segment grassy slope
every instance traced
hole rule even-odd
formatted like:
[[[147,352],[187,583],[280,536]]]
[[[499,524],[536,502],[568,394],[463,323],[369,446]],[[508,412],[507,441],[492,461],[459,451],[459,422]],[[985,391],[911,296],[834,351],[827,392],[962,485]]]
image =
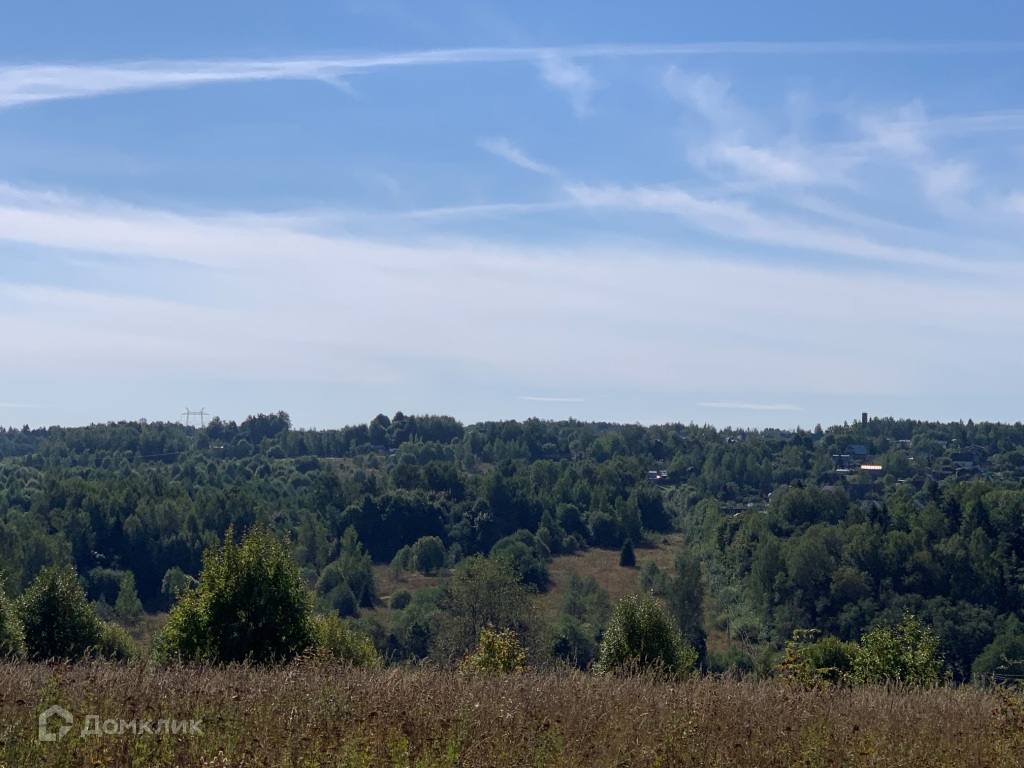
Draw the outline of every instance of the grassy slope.
[[[185,766],[306,766],[576,766],[867,766],[1017,766],[1024,751],[1024,699],[970,688],[905,691],[878,689],[797,691],[779,684],[725,681],[703,678],[672,685],[571,673],[476,678],[434,669],[369,671],[302,663],[279,669],[168,669],[89,664],[70,667],[20,664],[0,666],[0,766]],[[79,736],[87,714],[108,720],[200,718],[202,735],[126,735]],[[53,703],[75,713],[75,729],[58,744],[37,741],[37,715]]]

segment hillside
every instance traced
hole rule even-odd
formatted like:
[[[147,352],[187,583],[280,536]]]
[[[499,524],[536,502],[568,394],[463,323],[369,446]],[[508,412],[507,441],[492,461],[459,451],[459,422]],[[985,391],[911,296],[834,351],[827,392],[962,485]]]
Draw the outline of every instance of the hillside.
[[[777,654],[795,629],[813,628],[849,641],[910,611],[934,629],[955,680],[1019,674],[1024,656],[1024,426],[876,419],[808,431],[724,430],[681,424],[650,426],[530,421],[463,425],[448,416],[378,416],[367,424],[322,431],[292,429],[287,413],[253,416],[238,424],[215,419],[203,429],[163,423],[128,422],[79,428],[0,430],[0,556],[8,595],[19,596],[46,564],[71,564],[101,615],[137,628],[138,615],[119,616],[115,608],[128,575],[147,615],[169,609],[179,588],[199,574],[204,550],[257,524],[285,538],[322,610],[351,616],[390,659],[416,660],[429,652],[446,575],[464,558],[477,553],[508,557],[523,580],[536,586],[555,648],[592,648],[601,636],[604,605],[638,588],[641,568],[648,559],[660,566],[647,574],[647,586],[686,605],[688,640],[708,647],[707,668],[771,669],[758,660]],[[636,546],[637,568],[618,567],[619,548],[627,538]],[[410,605],[396,611],[390,598],[404,590]],[[566,607],[572,571],[575,606]]]

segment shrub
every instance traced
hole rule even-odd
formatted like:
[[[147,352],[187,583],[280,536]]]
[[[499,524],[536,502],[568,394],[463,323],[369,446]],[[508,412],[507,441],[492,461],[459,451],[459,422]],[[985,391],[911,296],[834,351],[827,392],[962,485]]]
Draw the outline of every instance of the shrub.
[[[391,597],[390,604],[391,609],[402,610],[408,606],[412,598],[411,593],[407,590],[400,590]]]
[[[250,531],[239,544],[233,541],[233,532],[229,527],[223,546],[205,552],[198,586],[185,592],[171,611],[168,620],[157,641],[158,653],[167,660],[225,663],[246,661],[265,662],[288,660],[310,647],[314,641],[312,597],[284,544],[261,529]]]
[[[335,616],[316,616],[315,621],[315,645],[318,650],[350,665],[360,667],[381,667],[383,662],[371,639],[352,630],[345,621]]]
[[[811,688],[827,684],[850,684],[854,678],[854,665],[859,649],[856,643],[844,642],[832,636],[815,640],[819,630],[794,630],[792,641],[786,642],[786,656],[779,668],[783,676],[804,687]]]
[[[857,682],[873,684],[896,683],[919,686],[937,685],[943,677],[944,665],[936,636],[913,615],[908,612],[897,626],[883,627],[870,631],[863,636],[854,663],[853,677]]]
[[[473,652],[465,657],[459,665],[459,671],[483,674],[509,674],[524,671],[526,667],[526,654],[514,631],[510,630],[497,631],[490,627],[484,627],[481,631],[477,646]]]
[[[139,650],[137,645],[125,629],[114,624],[104,624],[101,628],[100,634],[96,649],[97,654],[103,658],[118,661],[127,661],[139,657]]]
[[[616,605],[601,643],[600,656],[596,668],[600,673],[633,672],[651,670],[674,676],[686,675],[692,670],[697,660],[697,653],[685,643],[661,605],[650,595],[626,597]]]

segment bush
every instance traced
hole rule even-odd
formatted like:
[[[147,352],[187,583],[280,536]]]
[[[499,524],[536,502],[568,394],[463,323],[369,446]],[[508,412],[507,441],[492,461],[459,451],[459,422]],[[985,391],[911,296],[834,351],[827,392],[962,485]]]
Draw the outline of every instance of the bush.
[[[844,642],[832,636],[815,640],[819,630],[794,630],[792,641],[786,642],[786,656],[779,669],[783,676],[794,681],[804,687],[811,688],[829,684],[848,684],[854,681],[854,666],[859,649],[856,643]]]
[[[158,654],[167,660],[211,663],[287,661],[308,648],[314,643],[312,597],[284,544],[261,529],[251,530],[237,545],[233,540],[233,532],[229,527],[223,546],[205,552],[198,586],[185,592],[171,611],[168,620],[157,641]]]
[[[625,672],[635,672],[651,670],[673,676],[686,675],[692,670],[697,660],[697,652],[684,643],[680,634],[674,627],[671,619],[652,595],[627,596],[616,605],[603,638],[596,668],[600,673]]]
[[[854,663],[854,679],[861,683],[878,684],[895,683],[918,686],[936,685],[942,680],[944,667],[938,640],[933,633],[914,616],[908,612],[899,624],[893,627],[883,627],[870,631],[863,636]]]
[[[495,631],[492,627],[484,627],[481,631],[477,646],[473,652],[465,657],[459,665],[459,671],[483,674],[509,674],[524,671],[526,667],[526,653],[512,630]]]
[[[103,624],[91,606],[73,568],[69,566],[50,566],[42,569],[20,600],[18,606],[19,616],[24,633],[26,649],[29,658],[38,661],[54,659],[67,660],[81,660],[100,647]]]
[[[335,659],[357,667],[381,667],[383,661],[370,638],[353,631],[346,622],[336,616],[317,616],[315,620],[315,645],[318,650],[331,656]]]
[[[407,590],[400,590],[391,597],[390,604],[391,609],[402,610],[408,606],[412,598],[411,593]]]
[[[125,629],[114,624],[104,624],[101,629],[96,651],[103,658],[118,661],[125,661],[136,659],[139,655],[139,650],[137,645]]]

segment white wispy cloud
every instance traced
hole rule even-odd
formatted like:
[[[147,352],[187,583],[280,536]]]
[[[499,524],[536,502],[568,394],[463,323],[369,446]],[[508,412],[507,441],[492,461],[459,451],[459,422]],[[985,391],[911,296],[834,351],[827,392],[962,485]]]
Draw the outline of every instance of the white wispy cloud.
[[[517,399],[534,402],[567,403],[580,403],[585,402],[585,398],[581,397],[564,397],[542,396],[521,396]]]
[[[706,56],[731,54],[756,56],[793,55],[810,56],[856,54],[950,55],[1024,50],[1024,44],[1016,42],[975,42],[927,43],[856,41],[791,43],[761,42],[717,42],[671,45],[589,45],[554,47],[488,47],[439,49],[346,56],[220,60],[144,61],[116,63],[26,64],[0,66],[0,109],[59,99],[85,98],[117,93],[249,81],[295,80],[316,80],[336,85],[347,77],[385,69],[449,65],[524,62],[535,62],[552,84],[566,89],[583,101],[593,84],[587,73],[574,62],[587,59],[665,56]]]
[[[771,404],[740,402],[701,402],[696,405],[706,408],[741,410],[768,411],[799,411],[803,409],[799,406],[787,404]]]
[[[804,185],[818,182],[822,177],[818,169],[810,164],[791,156],[763,147],[756,147],[739,143],[715,143],[708,152],[708,159],[727,163],[745,176],[751,176],[773,183],[792,185]]]
[[[731,85],[727,80],[708,73],[695,74],[683,72],[676,65],[668,67],[663,77],[663,83],[666,90],[671,97],[693,109],[704,118],[717,126],[731,129],[745,117],[730,93]]]
[[[787,217],[758,213],[748,202],[725,199],[704,199],[677,187],[623,187],[616,185],[593,186],[574,184],[566,189],[583,206],[657,213],[674,216],[686,221],[691,226],[726,238],[767,246],[802,249],[806,251],[850,257],[869,261],[935,268],[961,273],[996,274],[1006,271],[1013,272],[1016,268],[921,248],[895,245],[875,241],[859,233],[817,226]]]
[[[71,365],[81,377],[117,377],[126,382],[208,365],[241,379],[392,383],[409,379],[409,367],[429,358],[433,368],[482,371],[497,381],[515,381],[536,391],[579,391],[580,387],[651,392],[732,391],[755,370],[761,380],[786,381],[798,370],[800,391],[913,392],[918,386],[955,391],[971,379],[969,370],[985,368],[993,385],[1021,380],[1024,363],[1013,356],[991,357],[991,348],[1018,348],[1024,341],[1023,281],[1012,273],[999,281],[942,280],[940,276],[844,274],[791,265],[742,263],[683,248],[513,246],[486,240],[429,237],[401,245],[382,238],[325,235],[308,231],[304,216],[212,212],[198,216],[39,193],[24,195],[21,208],[44,207],[49,217],[24,220],[18,242],[54,248],[54,229],[61,231],[60,250],[78,254],[84,269],[98,255],[160,259],[169,270],[203,270],[201,278],[164,297],[153,296],[149,278],[126,275],[102,291],[0,281],[0,326],[22,329],[0,337],[0,355],[11,370],[57,376]],[[956,338],[959,354],[935,356],[928,339]],[[835,307],[859,307],[869,295],[873,308],[853,322]],[[953,305],[976,308],[967,314],[934,311]]]
[[[595,82],[587,69],[567,57],[556,53],[539,57],[538,64],[542,78],[550,85],[565,92],[568,96],[575,112],[579,116],[585,115],[588,111],[590,98],[595,86]]]
[[[550,166],[546,165],[531,158],[521,149],[513,144],[506,137],[494,137],[478,141],[480,147],[493,154],[521,168],[540,174],[554,177],[558,176],[557,170]]]

